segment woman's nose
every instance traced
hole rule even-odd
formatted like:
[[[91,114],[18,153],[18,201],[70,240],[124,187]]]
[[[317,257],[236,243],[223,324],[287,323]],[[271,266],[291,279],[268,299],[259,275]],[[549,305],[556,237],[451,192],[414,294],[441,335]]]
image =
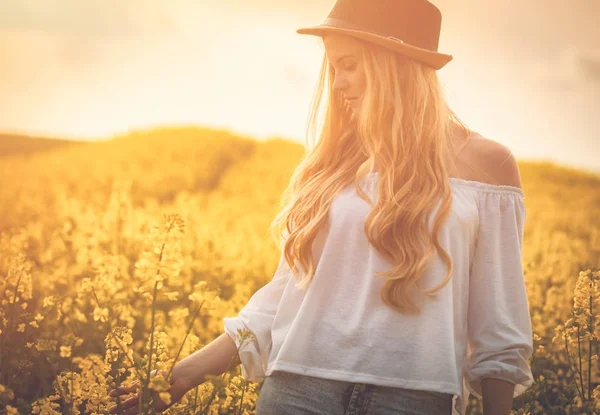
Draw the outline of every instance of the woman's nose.
[[[338,91],[342,90],[347,89],[348,85],[348,84],[345,79],[344,79],[341,77],[336,77],[333,84],[333,89]]]

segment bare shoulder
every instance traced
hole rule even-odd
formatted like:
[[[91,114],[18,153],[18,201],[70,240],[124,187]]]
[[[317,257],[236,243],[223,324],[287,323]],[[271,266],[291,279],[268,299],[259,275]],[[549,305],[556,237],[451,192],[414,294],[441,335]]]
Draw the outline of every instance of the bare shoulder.
[[[472,137],[469,146],[469,153],[468,157],[471,164],[475,166],[473,174],[473,179],[479,181],[496,185],[505,185],[522,188],[520,174],[517,161],[511,150],[503,144],[476,133]]]

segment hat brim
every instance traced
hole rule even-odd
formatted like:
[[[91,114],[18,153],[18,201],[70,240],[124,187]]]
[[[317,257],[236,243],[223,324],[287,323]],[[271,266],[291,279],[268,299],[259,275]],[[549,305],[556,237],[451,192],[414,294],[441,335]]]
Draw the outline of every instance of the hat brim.
[[[363,31],[343,28],[325,25],[319,25],[306,28],[300,28],[295,31],[299,34],[304,34],[318,36],[322,37],[328,33],[339,33],[355,37],[384,47],[401,54],[422,62],[438,70],[442,68],[453,59],[452,55],[432,51],[407,44],[400,41]]]

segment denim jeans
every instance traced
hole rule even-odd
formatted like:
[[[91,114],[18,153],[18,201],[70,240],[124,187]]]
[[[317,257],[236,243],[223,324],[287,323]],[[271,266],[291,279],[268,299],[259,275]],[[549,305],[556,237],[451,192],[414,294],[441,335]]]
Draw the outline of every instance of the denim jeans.
[[[399,388],[360,383],[354,383],[320,378],[280,371],[275,371],[264,379],[256,405],[256,415],[302,414],[337,415],[377,415],[390,414],[413,415],[451,415],[453,395],[446,393]]]

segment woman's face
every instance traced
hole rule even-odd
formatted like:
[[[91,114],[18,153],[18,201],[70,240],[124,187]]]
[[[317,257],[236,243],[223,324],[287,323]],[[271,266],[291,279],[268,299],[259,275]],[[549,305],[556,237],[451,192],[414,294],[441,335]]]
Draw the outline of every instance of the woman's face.
[[[329,64],[333,66],[335,73],[333,88],[335,91],[340,92],[355,113],[365,90],[366,80],[364,72],[363,63],[360,59],[360,51],[357,41],[347,36],[331,34],[323,37],[326,54]]]

